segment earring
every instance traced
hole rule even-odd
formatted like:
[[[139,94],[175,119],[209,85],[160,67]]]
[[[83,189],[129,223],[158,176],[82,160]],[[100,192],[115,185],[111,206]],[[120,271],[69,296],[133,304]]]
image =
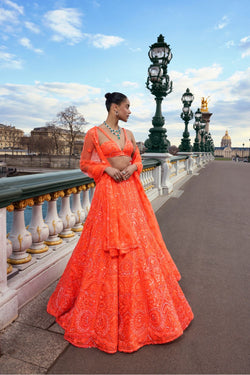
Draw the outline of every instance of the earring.
[[[120,115],[119,114],[118,111],[115,111],[116,116]]]

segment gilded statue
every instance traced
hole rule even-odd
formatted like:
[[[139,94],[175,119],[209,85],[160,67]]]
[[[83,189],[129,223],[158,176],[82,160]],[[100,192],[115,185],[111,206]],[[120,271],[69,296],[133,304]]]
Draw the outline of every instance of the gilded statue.
[[[209,102],[208,98],[211,96],[208,96],[205,100],[205,97],[202,97],[201,102],[201,111],[204,112],[208,112],[208,100]]]

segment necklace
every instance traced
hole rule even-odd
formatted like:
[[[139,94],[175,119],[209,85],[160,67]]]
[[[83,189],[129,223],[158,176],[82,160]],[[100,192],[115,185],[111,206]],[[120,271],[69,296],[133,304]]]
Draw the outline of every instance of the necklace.
[[[115,130],[113,129],[104,121],[105,126],[110,130],[110,132],[118,137],[118,139],[120,139],[121,133],[121,129],[122,128],[118,127],[118,130]]]

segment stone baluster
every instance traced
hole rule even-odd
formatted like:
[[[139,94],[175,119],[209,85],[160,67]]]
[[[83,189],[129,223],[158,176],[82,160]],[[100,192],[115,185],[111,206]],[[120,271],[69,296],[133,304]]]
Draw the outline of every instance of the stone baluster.
[[[146,181],[147,187],[150,183],[150,179],[149,175],[150,171],[149,173],[150,169],[151,168],[147,168],[146,173]]]
[[[90,188],[89,195],[90,203],[92,202],[93,194],[94,196],[95,187],[95,183],[93,182],[89,184],[88,185],[89,190]]]
[[[187,160],[187,173],[189,174],[193,174],[193,173],[195,166],[195,161],[192,156],[191,154]]]
[[[48,209],[45,221],[49,228],[49,236],[46,241],[43,242],[47,245],[51,246],[55,247],[54,248],[62,243],[62,239],[57,235],[63,230],[63,223],[57,212],[57,201],[59,197],[63,197],[65,192],[61,191],[57,191],[59,192],[50,193],[51,200],[49,201],[48,202]]]
[[[87,216],[90,208],[90,204],[89,191],[88,185],[86,186],[85,184],[85,189],[83,189],[83,203],[82,201],[83,208],[85,212],[85,220]]]
[[[7,289],[7,283],[6,264],[6,260],[9,255],[7,250],[6,235],[6,208],[0,208],[0,229],[1,227],[0,234],[0,303],[1,301],[1,297]],[[1,315],[0,313],[0,317],[1,319]]]
[[[162,190],[161,173],[162,169],[161,165],[153,169],[153,173],[154,183],[155,187],[159,190],[158,191],[159,196],[162,195]]]
[[[162,179],[162,184],[163,194],[170,194],[173,190],[173,185],[170,180],[170,178],[173,168],[174,170],[174,165],[168,160],[167,159],[165,163],[162,163],[163,172]]]
[[[141,174],[140,176],[141,182],[143,187],[145,187],[146,183],[145,178],[145,169],[144,169]]]
[[[7,237],[6,241],[6,245],[7,259],[8,261],[8,259],[11,255],[13,250],[12,247],[12,243]],[[12,272],[13,268],[11,264],[7,262],[7,274],[10,274]]]
[[[77,187],[73,193],[72,200],[72,211],[75,215],[76,219],[75,224],[72,229],[75,232],[80,232],[83,230],[83,226],[82,223],[84,222],[85,216],[85,212],[81,205],[81,191],[86,189],[86,186],[84,185]]]
[[[23,269],[30,265],[25,263],[31,262],[32,258],[30,254],[27,253],[27,249],[31,246],[32,242],[32,236],[30,232],[26,229],[25,225],[24,214],[24,210],[28,205],[33,206],[35,201],[31,198],[25,200],[14,203],[13,221],[11,230],[9,234],[8,238],[12,243],[12,253],[8,259],[8,263],[15,265],[18,269]]]
[[[180,160],[177,160],[176,165],[176,176],[178,176],[180,169]]]
[[[49,233],[49,229],[48,224],[44,223],[42,212],[42,206],[45,200],[50,201],[51,199],[50,193],[37,197],[34,198],[34,205],[32,209],[32,216],[31,221],[29,225],[29,231],[32,236],[32,244],[27,251],[28,253],[35,254],[40,254],[48,251],[49,247],[43,242],[48,239]]]
[[[154,177],[153,170],[154,172],[154,167],[150,168],[150,184],[154,185]]]
[[[75,225],[76,218],[74,213],[72,213],[70,206],[70,196],[74,190],[76,188],[71,188],[64,190],[64,196],[61,203],[61,208],[59,212],[59,216],[61,219],[63,223],[63,230],[59,235],[59,237],[66,239],[68,239],[75,236],[75,234],[72,230],[71,228]]]

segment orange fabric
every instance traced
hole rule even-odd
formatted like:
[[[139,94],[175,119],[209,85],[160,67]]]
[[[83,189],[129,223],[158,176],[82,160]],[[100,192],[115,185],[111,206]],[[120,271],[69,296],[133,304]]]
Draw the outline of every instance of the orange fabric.
[[[127,135],[125,129],[123,129],[125,136],[125,144],[123,149],[121,149],[117,143],[101,128],[99,128],[100,131],[104,133],[104,134],[109,140],[110,141],[106,141],[100,145],[101,149],[103,153],[106,158],[111,158],[117,156],[131,156],[134,150],[133,144],[132,143],[127,137]]]
[[[151,205],[140,182],[139,176],[142,166],[139,154],[135,153],[132,162],[138,163],[138,170],[127,180],[117,183],[103,171],[103,162],[107,163],[99,145],[95,143],[96,130],[90,129],[93,145],[91,153],[95,150],[99,156],[99,162],[84,160],[82,156],[89,152],[85,143],[81,159],[81,167],[96,178],[97,183],[90,210],[78,243],[57,286],[48,303],[48,312],[56,317],[57,322],[65,329],[65,338],[74,345],[81,347],[95,347],[112,354],[117,351],[132,352],[145,345],[170,342],[180,336],[193,318],[193,313],[178,283],[180,275],[164,243]]]

